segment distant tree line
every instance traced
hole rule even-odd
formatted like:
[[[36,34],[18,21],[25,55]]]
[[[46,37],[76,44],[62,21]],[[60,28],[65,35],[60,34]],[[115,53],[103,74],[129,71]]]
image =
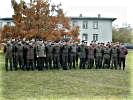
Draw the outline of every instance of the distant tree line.
[[[113,37],[113,42],[117,42],[126,43],[133,43],[133,35],[132,28],[130,27],[123,27],[121,28],[113,28],[112,35],[113,33],[112,39]]]

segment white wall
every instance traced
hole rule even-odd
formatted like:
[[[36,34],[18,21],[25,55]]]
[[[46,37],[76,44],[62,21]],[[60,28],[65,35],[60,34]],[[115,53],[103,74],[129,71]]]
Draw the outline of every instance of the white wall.
[[[112,21],[110,20],[98,20],[98,29],[93,29],[93,21],[95,20],[87,20],[88,22],[88,29],[84,29],[82,28],[83,22],[83,20],[78,20],[78,22],[77,23],[80,28],[80,33],[79,37],[81,40],[82,42],[82,35],[85,33],[89,34],[88,35],[88,42],[87,40],[88,44],[93,40],[93,34],[98,34],[98,41],[96,42],[104,42],[104,43],[108,42],[112,42]],[[72,26],[72,21],[71,24]]]
[[[0,28],[4,27],[4,25],[7,25],[7,22],[10,22],[12,27],[14,24],[12,21],[13,20],[0,20]]]

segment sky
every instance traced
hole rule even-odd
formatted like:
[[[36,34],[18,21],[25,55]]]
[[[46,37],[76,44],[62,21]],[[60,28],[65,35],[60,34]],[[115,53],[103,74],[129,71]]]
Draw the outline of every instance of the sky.
[[[68,16],[77,16],[77,17],[81,14],[86,17],[97,17],[98,14],[101,14],[101,17],[107,17],[116,18],[118,19],[113,22],[113,26],[123,27],[121,26],[126,25],[131,25],[129,26],[133,27],[133,11],[132,13],[133,7],[133,0],[51,0],[51,3],[59,4],[60,2],[62,5],[62,7],[67,17]],[[11,0],[1,0],[0,5],[0,18],[7,17],[11,17],[13,13],[13,10],[11,6]],[[24,1],[28,2],[31,0],[25,0]],[[17,0],[15,1],[19,1],[21,0]]]

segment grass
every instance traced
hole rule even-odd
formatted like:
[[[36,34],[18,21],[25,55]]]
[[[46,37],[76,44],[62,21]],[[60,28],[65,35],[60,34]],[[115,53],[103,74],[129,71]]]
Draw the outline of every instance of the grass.
[[[131,99],[133,94],[132,86],[133,80],[132,76],[133,66],[133,61],[132,63],[133,55],[133,51],[129,51],[129,53],[127,59],[126,71],[120,70],[105,70],[107,69],[101,70],[94,70],[96,69],[88,70],[89,69],[82,70],[78,69],[74,70],[66,70],[68,71],[60,70],[52,70],[39,72],[37,71],[28,71],[30,72],[24,71],[15,71],[11,72],[11,71],[6,72],[4,69],[4,61],[3,54],[0,54],[0,100],[40,100],[45,99],[56,100],[60,99],[71,100],[77,99],[78,100],[82,99],[84,100],[88,99],[95,100],[120,100]]]

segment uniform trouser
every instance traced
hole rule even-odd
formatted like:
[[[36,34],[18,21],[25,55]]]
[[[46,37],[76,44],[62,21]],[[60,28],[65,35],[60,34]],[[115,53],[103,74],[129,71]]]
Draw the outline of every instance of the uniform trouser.
[[[13,66],[15,69],[15,70],[19,69],[17,68],[18,62],[18,60],[16,55],[13,55]]]
[[[8,69],[8,61],[10,64],[10,70],[12,70],[12,57],[5,57],[5,62],[6,72]]]
[[[125,57],[120,57],[119,60],[119,66],[121,70],[122,64],[123,66],[123,71],[125,68]]]
[[[62,59],[62,54],[60,54],[59,57],[60,61],[60,65],[63,66]]]
[[[34,68],[37,69],[37,58],[35,54],[34,61]]]
[[[78,58],[79,60],[78,54],[76,54],[76,64],[78,67]]]
[[[53,65],[54,69],[59,69],[60,61],[60,55],[54,55],[53,60]]]
[[[27,58],[25,54],[23,57],[24,61],[23,59],[23,68],[21,69],[25,70],[27,67]]]
[[[45,58],[43,57],[38,57],[37,60],[37,66],[38,70],[43,70],[44,66],[44,64]]]
[[[63,69],[65,70],[69,69],[67,68],[68,66],[68,54],[62,54],[62,61]]]
[[[47,59],[46,63],[48,63],[46,65],[51,69],[52,69],[52,65],[53,57],[48,55],[46,58]]]
[[[113,69],[113,66],[116,70],[118,66],[118,57],[112,57],[111,60],[111,69]]]
[[[92,69],[94,65],[94,59],[92,58],[88,58],[88,69]]]
[[[72,66],[74,69],[76,65],[75,66],[76,58],[76,53],[71,53],[70,56],[70,60],[69,58],[70,62],[70,66],[69,66],[71,70]]]
[[[96,57],[95,61],[96,67],[96,69],[101,68],[102,68],[102,57]]]
[[[85,63],[85,58],[80,58],[80,64],[79,68],[81,69],[85,69],[85,65],[86,61]]]
[[[27,59],[27,70],[31,70],[29,69],[34,70],[34,60],[32,59]]]
[[[22,69],[24,65],[23,56],[24,55],[18,55],[17,59],[18,58],[17,62],[18,61],[17,65],[18,63],[21,70]]]
[[[103,66],[101,67],[106,68],[110,68],[110,58],[103,58]],[[106,64],[107,66],[108,67],[105,66]]]

